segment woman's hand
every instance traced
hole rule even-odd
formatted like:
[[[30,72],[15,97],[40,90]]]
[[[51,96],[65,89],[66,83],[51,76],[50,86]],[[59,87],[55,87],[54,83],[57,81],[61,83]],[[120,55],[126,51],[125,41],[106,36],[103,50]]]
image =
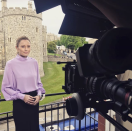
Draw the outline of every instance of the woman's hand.
[[[29,95],[25,95],[24,100],[25,103],[32,105],[34,104],[34,97],[33,97]]]
[[[40,100],[40,96],[36,96],[32,98],[36,99],[35,100],[33,105],[36,105]]]

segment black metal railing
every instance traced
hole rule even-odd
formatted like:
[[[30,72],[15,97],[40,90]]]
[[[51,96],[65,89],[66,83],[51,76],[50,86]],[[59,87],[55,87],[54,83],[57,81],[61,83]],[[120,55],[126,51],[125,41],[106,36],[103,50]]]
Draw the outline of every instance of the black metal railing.
[[[39,120],[40,126],[40,131],[41,131],[42,127],[44,131],[49,130],[53,131],[56,130],[67,131],[67,130],[71,131],[72,130],[77,131],[77,130],[81,131],[85,131],[87,130],[92,131],[92,130],[96,131],[98,128],[98,113],[93,110],[95,109],[88,108],[90,109],[86,109],[86,114],[83,120],[76,120],[75,117],[72,117],[68,116],[68,115],[65,108],[66,106],[66,105],[65,101],[61,101],[63,102],[59,102],[47,104],[40,106],[39,107],[39,114],[40,122]],[[12,120],[13,122],[13,117],[12,112],[6,112],[4,113],[0,113],[0,125],[7,124],[5,129],[0,128],[0,131],[10,131],[10,127],[9,124]],[[47,94],[46,96],[60,95],[65,93],[58,93],[56,94]],[[15,131],[15,127],[14,126],[14,131]],[[3,100],[2,100],[3,102],[5,101]],[[2,116],[4,117],[1,117]]]

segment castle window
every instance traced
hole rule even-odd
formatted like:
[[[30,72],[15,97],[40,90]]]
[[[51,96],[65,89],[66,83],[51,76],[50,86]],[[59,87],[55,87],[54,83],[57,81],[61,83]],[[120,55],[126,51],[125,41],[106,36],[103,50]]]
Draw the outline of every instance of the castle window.
[[[10,37],[10,41],[11,43],[11,39]]]
[[[26,20],[26,16],[24,16],[24,20]]]
[[[22,19],[23,21],[23,17],[22,15]]]
[[[36,26],[36,32],[38,32],[38,28]]]

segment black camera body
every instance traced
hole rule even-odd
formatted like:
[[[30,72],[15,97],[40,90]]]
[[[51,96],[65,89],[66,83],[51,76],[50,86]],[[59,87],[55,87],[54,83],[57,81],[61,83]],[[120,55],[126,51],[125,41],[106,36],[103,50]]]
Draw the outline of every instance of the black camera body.
[[[80,76],[88,77],[91,76],[110,75],[117,75],[123,73],[127,70],[132,70],[132,60],[131,62],[132,54],[132,41],[131,37],[132,35],[132,29],[126,28],[114,28],[105,33],[100,39],[96,41],[93,45],[87,44],[82,47],[79,48],[76,53],[77,63],[79,71]]]
[[[80,120],[84,117],[85,108],[91,107],[97,110],[95,111],[100,111],[104,113],[108,113],[108,110],[112,109],[121,115],[124,121],[128,120],[132,122],[132,121],[128,115],[132,113],[132,80],[130,79],[127,81],[119,81],[115,75],[123,73],[127,70],[132,70],[132,60],[131,62],[132,54],[132,42],[131,38],[132,34],[132,29],[124,28],[116,28],[111,30],[105,34],[98,40],[93,44],[87,44],[77,50],[76,55],[77,61],[71,62],[67,62],[63,71],[65,71],[65,85],[63,88],[67,94],[74,93],[73,98],[67,99],[66,106],[68,114],[75,117]],[[110,102],[106,102],[107,100],[111,100]],[[79,113],[80,109],[83,113]],[[75,111],[77,108],[78,112]]]
[[[75,116],[79,120],[83,119],[85,112],[85,108],[93,108],[100,113],[115,126],[122,130],[124,128],[107,115],[108,110],[112,110],[116,112],[122,116],[123,121],[129,120],[128,121],[132,122],[132,118],[128,115],[132,113],[132,80],[130,79],[126,81],[119,81],[115,75],[121,74],[128,70],[132,70],[132,29],[128,28],[115,28],[115,25],[105,17],[103,13],[90,3],[86,0],[34,0],[36,8],[36,12],[39,13],[54,7],[60,5],[65,16],[60,29],[59,34],[87,37],[99,39],[93,44],[87,44],[77,50],[76,55],[77,61],[67,62],[63,71],[65,71],[65,84],[62,88],[64,89],[67,94],[73,93],[73,97],[67,100],[66,103],[67,113],[71,116]],[[62,62],[58,62],[59,65]]]

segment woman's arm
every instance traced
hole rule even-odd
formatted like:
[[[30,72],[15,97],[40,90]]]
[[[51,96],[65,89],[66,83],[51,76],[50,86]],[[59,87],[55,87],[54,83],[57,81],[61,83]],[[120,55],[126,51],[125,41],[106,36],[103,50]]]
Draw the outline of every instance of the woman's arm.
[[[40,78],[39,69],[37,61],[36,60],[36,65],[37,75],[37,79],[38,91],[37,91],[39,96],[41,96],[41,94],[45,94],[45,88],[44,90],[43,85]]]
[[[41,95],[44,94],[45,94],[45,88],[44,90],[43,85],[40,78],[39,69],[38,65],[37,60],[35,60],[36,64],[37,78],[37,84],[38,86],[37,95],[38,96],[32,97],[36,99],[34,102],[34,106],[35,105],[41,100]]]
[[[11,65],[9,62],[7,62],[5,68],[4,74],[1,87],[1,90],[4,96],[5,100],[9,101],[10,100],[14,100],[19,99],[24,100],[25,95],[20,92],[21,91],[16,91],[16,86],[15,88],[16,84],[16,83],[14,75],[12,70]]]
[[[127,27],[132,28],[132,2],[131,0],[87,0],[91,3],[101,11],[112,23],[118,27]]]

